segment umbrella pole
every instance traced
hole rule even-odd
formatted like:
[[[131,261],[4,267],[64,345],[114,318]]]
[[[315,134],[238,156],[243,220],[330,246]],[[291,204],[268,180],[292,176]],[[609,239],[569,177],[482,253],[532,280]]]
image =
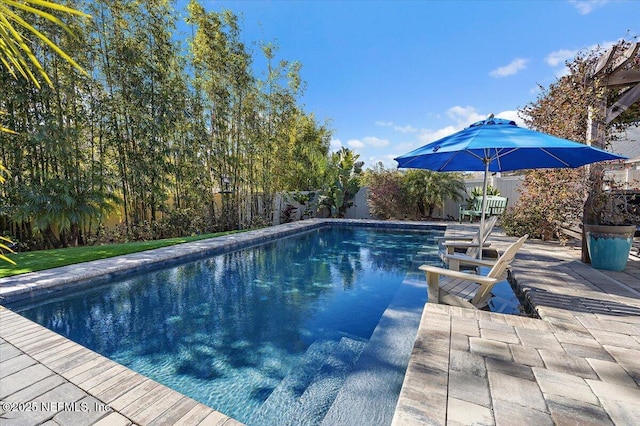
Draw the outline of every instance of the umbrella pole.
[[[484,238],[483,231],[484,233],[485,215],[486,205],[487,201],[486,199],[487,187],[487,183],[489,168],[490,158],[484,158],[485,168],[483,182],[483,195],[481,211],[481,217],[479,235],[479,243],[480,245],[478,253],[478,259],[482,260],[483,250],[483,242]]]

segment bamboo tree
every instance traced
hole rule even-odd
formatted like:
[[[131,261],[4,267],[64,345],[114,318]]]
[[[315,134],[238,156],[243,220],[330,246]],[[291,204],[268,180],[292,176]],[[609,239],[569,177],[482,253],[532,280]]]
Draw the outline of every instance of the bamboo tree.
[[[213,198],[216,191],[222,191],[223,228],[227,229],[239,222],[240,203],[245,187],[243,183],[243,162],[246,150],[246,136],[243,110],[245,101],[253,89],[253,79],[249,72],[250,58],[239,38],[239,28],[236,16],[228,10],[218,13],[205,11],[199,3],[192,1],[188,5],[190,23],[197,26],[191,46],[196,77],[194,84],[203,96],[204,104],[203,112],[208,122],[204,143],[205,166],[209,174],[209,190]]]
[[[81,243],[111,207],[121,208],[127,229],[147,221],[153,223],[184,209],[210,216],[203,221],[206,227],[232,228],[271,223],[273,216],[273,200],[278,190],[317,189],[326,170],[330,130],[296,104],[304,86],[300,76],[301,64],[277,59],[275,46],[262,49],[269,58],[267,75],[261,83],[251,73],[252,56],[242,41],[239,20],[231,11],[209,12],[193,0],[189,5],[189,21],[194,31],[189,56],[182,56],[172,34],[176,21],[170,0],[101,0],[85,4],[93,19],[89,22],[62,19],[64,30],[40,14],[34,25],[61,49],[70,53],[78,62],[70,64],[48,47],[31,46],[29,51],[47,73],[48,83],[39,89],[16,80],[17,68],[0,67],[0,84],[2,88],[0,127],[14,129],[17,134],[1,132],[0,159],[12,173],[2,189],[3,228],[25,240],[33,238],[56,245]],[[80,78],[75,67],[86,69],[89,75]],[[43,78],[34,68],[33,75]],[[20,4],[41,3],[35,0]]]

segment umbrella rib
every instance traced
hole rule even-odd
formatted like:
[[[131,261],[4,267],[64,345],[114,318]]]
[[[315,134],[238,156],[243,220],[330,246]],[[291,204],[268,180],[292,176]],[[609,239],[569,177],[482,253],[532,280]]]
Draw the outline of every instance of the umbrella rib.
[[[553,154],[546,149],[545,148],[541,148],[541,151],[545,152],[547,154],[551,157],[555,159],[567,167],[571,168],[574,166],[572,166],[568,163],[557,156]]]
[[[466,152],[473,157],[474,157],[477,159],[482,161],[484,165],[485,161],[485,157],[477,154],[474,151],[470,150],[465,150],[465,152]],[[485,151],[484,149],[485,153],[486,153],[486,148]]]
[[[440,171],[445,170],[446,166],[459,154],[457,153],[452,153],[455,155],[451,155],[438,169]],[[474,154],[470,151],[465,151],[472,154]]]
[[[501,170],[500,161],[501,157],[517,150],[518,149],[509,149],[506,153],[502,154],[502,152],[506,148],[483,148],[484,156],[481,156],[471,151],[466,151],[470,154],[484,163],[490,163],[495,160],[497,161],[499,166],[499,170]],[[491,154],[491,150],[494,150],[496,154],[493,157]]]
[[[500,158],[510,154],[521,149],[522,148],[495,148],[495,150],[497,154],[494,159],[500,159]]]
[[[496,153],[495,160],[497,161],[498,165],[498,170],[502,170],[501,161],[502,153],[501,155],[502,149],[495,149]],[[511,152],[510,150],[509,152]],[[491,161],[493,161],[492,159]]]

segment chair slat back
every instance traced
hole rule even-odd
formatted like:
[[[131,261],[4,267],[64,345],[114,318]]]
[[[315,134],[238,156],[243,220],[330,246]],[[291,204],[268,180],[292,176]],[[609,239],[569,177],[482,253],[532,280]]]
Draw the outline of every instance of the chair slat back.
[[[495,278],[499,280],[509,265],[513,260],[516,254],[528,237],[528,234],[523,236],[506,249],[504,253],[500,257],[487,275],[489,277]],[[489,285],[480,285],[476,294],[471,301],[474,306],[479,309],[486,306],[491,296],[491,291],[495,284]]]
[[[495,225],[497,221],[497,216],[493,216],[485,219],[485,225],[483,229],[483,245],[485,244]],[[470,257],[477,258],[480,250],[479,237],[480,231],[473,237],[472,243],[478,245],[478,247],[471,247],[467,249],[465,254]]]
[[[510,264],[513,260],[515,256],[518,251],[522,246],[528,237],[528,234],[521,237],[515,242],[507,248],[504,252],[498,259],[495,264],[486,276],[490,277],[495,278],[500,278]]]

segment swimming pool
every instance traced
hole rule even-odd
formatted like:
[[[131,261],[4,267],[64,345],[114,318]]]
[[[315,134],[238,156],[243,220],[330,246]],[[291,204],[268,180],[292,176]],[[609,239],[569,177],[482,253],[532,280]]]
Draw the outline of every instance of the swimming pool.
[[[407,232],[351,227],[326,227],[276,241],[129,277],[58,299],[12,306],[17,312],[77,342],[245,423],[252,424],[320,423],[326,415],[343,418],[340,405],[354,406],[354,394],[347,389],[359,389],[360,381],[370,379],[371,370],[382,370],[375,361],[395,362],[389,346],[395,340],[402,341],[406,365],[426,296],[424,288],[416,288],[416,282],[425,283],[416,266],[426,262],[439,263],[434,240],[443,231]],[[408,338],[389,332],[408,323],[416,323]],[[391,396],[379,396],[393,409],[398,392]],[[416,255],[418,251],[425,252],[424,245],[432,246],[431,255]],[[399,320],[407,311],[415,318],[411,321]],[[405,370],[396,367],[389,369],[400,374],[399,385]]]

